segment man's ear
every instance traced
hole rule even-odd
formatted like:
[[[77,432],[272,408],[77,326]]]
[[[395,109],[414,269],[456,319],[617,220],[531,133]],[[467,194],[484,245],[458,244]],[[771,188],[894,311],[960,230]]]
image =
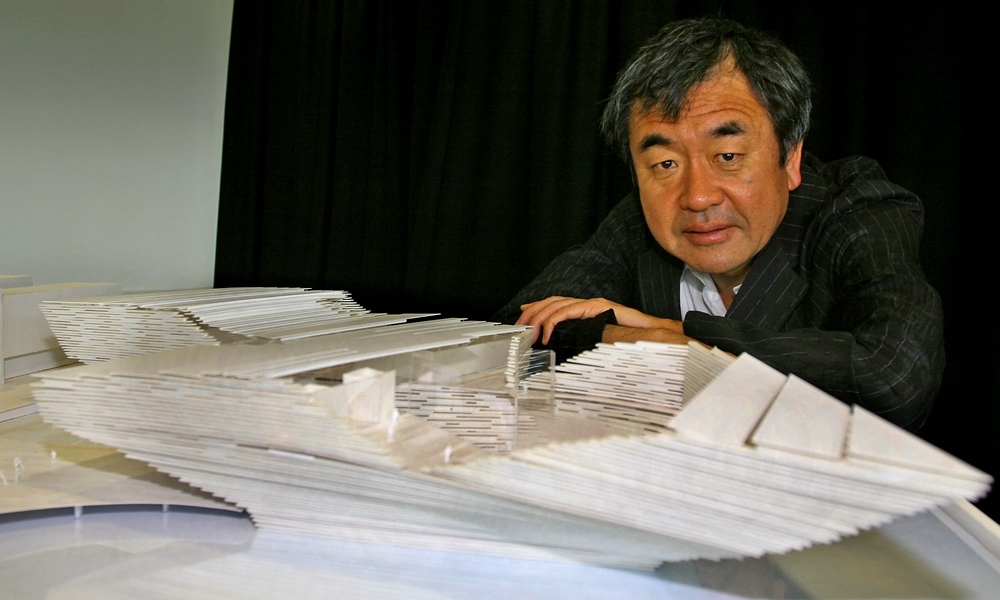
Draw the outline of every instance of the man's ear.
[[[789,150],[785,165],[785,169],[788,177],[788,187],[789,191],[796,189],[801,183],[802,178],[800,168],[802,155],[803,141],[800,141]]]

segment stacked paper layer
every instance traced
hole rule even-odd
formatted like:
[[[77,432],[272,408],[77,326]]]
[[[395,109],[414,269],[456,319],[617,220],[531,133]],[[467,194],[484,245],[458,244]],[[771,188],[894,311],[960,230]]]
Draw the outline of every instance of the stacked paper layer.
[[[319,291],[302,288],[220,288],[136,294],[47,302],[40,305],[51,329],[67,356],[89,363],[196,345],[209,345],[250,339],[271,340],[288,340],[402,322],[408,319],[427,315],[396,315],[372,314],[352,300],[349,293],[342,291]]]
[[[836,539],[958,498],[977,499],[988,491],[992,478],[863,409],[846,406],[794,376],[786,377],[746,354],[737,359],[696,346],[628,345],[601,347],[558,373],[555,399],[514,391],[532,387],[505,380],[524,369],[525,329],[442,319],[263,345],[203,346],[68,369],[43,375],[34,392],[43,416],[74,434],[120,448],[126,454],[247,509],[259,527],[376,542],[529,557],[554,557],[649,569],[665,561],[781,553]],[[663,427],[647,425],[660,397],[670,413],[690,387],[690,398]],[[627,413],[643,424],[629,436],[602,425]],[[560,394],[585,399],[588,414],[574,417],[560,407]],[[634,373],[639,380],[663,378],[665,387],[625,393]],[[463,398],[454,382],[476,380],[481,393]],[[392,372],[409,372],[397,406]],[[485,372],[497,372],[498,384],[483,386]],[[503,444],[506,439],[524,440],[522,426],[534,443]],[[691,386],[680,378],[690,371],[702,380]],[[450,374],[436,381],[428,366]]]

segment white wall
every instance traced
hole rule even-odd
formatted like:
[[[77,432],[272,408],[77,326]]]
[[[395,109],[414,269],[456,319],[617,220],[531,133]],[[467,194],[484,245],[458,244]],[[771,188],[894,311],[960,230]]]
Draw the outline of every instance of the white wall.
[[[213,276],[227,63],[233,0],[0,0],[0,274],[33,275],[36,284],[82,281],[120,283],[125,291],[139,291],[211,287]]]

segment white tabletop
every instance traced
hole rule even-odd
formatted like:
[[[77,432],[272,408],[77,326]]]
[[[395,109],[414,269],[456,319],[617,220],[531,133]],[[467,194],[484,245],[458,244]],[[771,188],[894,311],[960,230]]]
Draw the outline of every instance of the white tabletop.
[[[996,598],[1000,585],[1000,561],[939,511],[922,513],[829,546],[820,546],[787,555],[740,561],[670,563],[651,573],[612,569],[567,562],[535,561],[354,543],[332,539],[259,531],[241,514],[204,508],[121,507],[96,509],[39,511],[0,516],[0,597],[12,600],[32,598],[69,599],[252,598],[480,598],[484,599],[623,598]]]

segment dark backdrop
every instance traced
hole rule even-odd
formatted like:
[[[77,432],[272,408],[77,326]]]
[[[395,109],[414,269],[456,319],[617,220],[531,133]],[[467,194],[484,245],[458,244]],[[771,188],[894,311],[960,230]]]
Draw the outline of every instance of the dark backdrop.
[[[625,166],[604,147],[597,132],[598,114],[617,72],[640,43],[669,20],[709,13],[732,17],[775,34],[803,58],[816,84],[814,121],[805,149],[827,160],[860,153],[878,159],[892,179],[921,195],[928,211],[922,261],[945,303],[947,363],[944,384],[922,437],[995,476],[1000,475],[997,439],[1000,429],[996,312],[989,308],[997,220],[985,184],[996,165],[990,142],[988,81],[996,69],[971,44],[986,27],[940,3],[917,9],[915,4],[761,2],[656,2],[641,0],[429,3],[362,0],[255,2],[235,0],[226,109],[215,285],[287,285],[348,290],[365,307],[382,312],[430,311],[485,320],[560,251],[585,239],[631,184]],[[978,505],[996,520],[999,504],[991,495]]]

